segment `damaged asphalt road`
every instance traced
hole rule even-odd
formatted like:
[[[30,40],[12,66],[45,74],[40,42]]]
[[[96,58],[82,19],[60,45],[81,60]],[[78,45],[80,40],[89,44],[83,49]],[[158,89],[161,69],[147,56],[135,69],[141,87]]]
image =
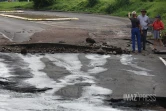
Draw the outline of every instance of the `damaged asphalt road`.
[[[25,21],[9,18],[0,17],[0,23],[2,24],[0,27],[0,52],[0,98],[1,96],[0,104],[0,108],[4,111],[30,111],[28,110],[37,111],[41,111],[45,110],[52,111],[127,111],[136,111],[165,110],[165,105],[166,89],[166,74],[165,76],[166,69],[164,65],[161,61],[158,56],[150,53],[149,49],[141,54],[130,54],[129,47],[130,49],[130,41],[123,40],[130,38],[129,20],[125,18],[113,17],[105,15],[85,14],[68,13],[62,12],[25,11],[25,13],[36,14],[41,14],[46,13],[49,15],[65,16],[70,17],[76,17],[80,19],[77,21],[61,21],[57,22],[47,21]],[[139,94],[155,95],[156,102],[150,103],[144,101],[132,102],[124,100],[124,95],[127,94]],[[94,44],[88,43],[87,38],[91,38],[96,41]]]

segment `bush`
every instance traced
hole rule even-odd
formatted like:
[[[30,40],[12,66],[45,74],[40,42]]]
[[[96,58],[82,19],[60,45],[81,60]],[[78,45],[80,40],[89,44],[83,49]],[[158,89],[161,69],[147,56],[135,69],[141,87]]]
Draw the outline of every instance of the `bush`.
[[[108,5],[107,9],[106,7],[106,12],[110,14],[117,10],[118,9],[123,6],[129,5],[130,4],[130,0],[116,0],[115,3]]]
[[[141,0],[141,2],[147,2],[147,0]]]
[[[106,8],[106,13],[110,13],[109,14],[113,13],[116,9],[116,8],[115,4],[111,4],[107,6],[109,7]]]
[[[150,0],[148,1],[153,2],[155,0]]]
[[[124,6],[125,5],[129,5],[130,4],[130,0],[116,0],[116,4],[118,8]]]
[[[27,2],[27,0],[17,0],[20,2]],[[31,1],[33,0],[28,0]]]
[[[37,9],[49,6],[53,4],[54,4],[55,0],[33,0],[34,4],[34,8]]]
[[[88,0],[88,4],[87,5],[88,7],[92,7],[96,5],[98,2],[98,0]]]

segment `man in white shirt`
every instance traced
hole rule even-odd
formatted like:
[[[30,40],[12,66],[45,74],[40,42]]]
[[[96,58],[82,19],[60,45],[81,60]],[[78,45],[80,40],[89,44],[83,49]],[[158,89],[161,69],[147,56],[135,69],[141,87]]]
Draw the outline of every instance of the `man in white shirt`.
[[[149,17],[146,15],[147,11],[143,9],[142,11],[141,9],[141,16],[140,14],[137,18],[139,19],[141,27],[142,27],[141,30],[142,28],[141,40],[143,43],[143,50],[147,49],[146,48],[146,40],[148,28],[148,26],[150,22]]]

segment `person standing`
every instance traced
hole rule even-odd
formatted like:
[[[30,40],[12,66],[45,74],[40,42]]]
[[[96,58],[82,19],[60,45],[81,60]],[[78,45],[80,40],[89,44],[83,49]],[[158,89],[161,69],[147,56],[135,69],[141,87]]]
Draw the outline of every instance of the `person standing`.
[[[141,11],[141,15],[140,15],[137,17],[140,22],[142,32],[141,35],[141,40],[143,44],[142,43],[143,47],[142,45],[144,51],[145,49],[146,51],[146,40],[147,36],[148,26],[150,23],[149,17],[145,14],[148,12],[144,9],[142,10]]]
[[[132,27],[131,32],[132,38],[131,36],[132,40],[132,51],[135,52],[135,37],[137,39],[138,51],[140,54],[141,52],[141,42],[140,29],[141,29],[140,22],[137,18],[137,15],[135,11],[132,12],[132,18],[130,13],[129,11],[128,16],[131,22],[132,26],[131,29]]]
[[[152,27],[153,27],[154,41],[154,51],[156,48],[157,43],[159,40],[160,46],[163,46],[163,44],[160,38],[160,31],[163,30],[164,30],[164,25],[162,21],[161,20],[161,16],[159,15],[158,14],[155,18],[157,19],[153,22]]]

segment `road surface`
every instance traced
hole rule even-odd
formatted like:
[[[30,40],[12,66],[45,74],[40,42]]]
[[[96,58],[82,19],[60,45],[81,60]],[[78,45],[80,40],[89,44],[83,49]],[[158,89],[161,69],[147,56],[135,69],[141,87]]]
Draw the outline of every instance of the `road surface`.
[[[103,103],[108,97],[115,98],[119,98],[123,99],[123,94],[154,94],[161,97],[166,97],[166,79],[165,71],[166,69],[162,62],[158,58],[152,57],[144,57],[141,55],[107,55],[85,54],[53,54],[39,55],[41,54],[33,55],[29,54],[25,56],[18,54],[8,54],[0,53],[0,72],[1,70],[0,79],[1,86],[0,94],[1,98],[0,103],[0,108],[4,111],[11,111],[46,110],[69,111],[118,111],[123,109],[113,108]]]
[[[3,111],[65,111],[118,111],[131,110],[135,111],[137,109],[127,108],[128,109],[120,108],[115,108],[105,103],[105,100],[110,98],[119,99],[123,99],[124,94],[140,94],[155,95],[158,97],[166,97],[166,73],[166,67],[157,55],[150,54],[146,56],[142,54],[124,55],[107,55],[85,54],[37,54],[33,55],[29,54],[25,56],[13,53],[0,53],[0,98],[1,96],[0,105],[0,109]],[[50,22],[43,21],[33,22],[25,21],[9,18],[0,17],[0,31],[2,36],[7,38],[11,41],[18,42],[28,41],[34,35],[53,28],[70,29],[74,30],[78,29],[87,31],[90,36],[96,38],[96,39],[104,36],[106,40],[112,40],[112,38],[129,38],[130,29],[127,26],[129,22],[127,19],[102,15],[81,14],[58,12],[41,12],[27,11],[26,13],[40,14],[45,13],[52,15],[72,17],[76,17],[80,19],[79,21],[72,21]],[[165,59],[165,54],[161,56]],[[141,108],[144,111],[144,108]]]
[[[43,41],[47,42],[56,42],[68,40],[67,43],[71,44],[72,40],[79,41],[79,44],[80,43],[84,42],[87,37],[91,37],[96,39],[97,40],[102,41],[102,40],[111,42],[115,44],[115,43],[116,42],[111,39],[116,38],[130,37],[130,28],[128,27],[129,23],[129,20],[125,18],[115,17],[110,16],[106,15],[85,14],[69,13],[61,12],[57,12],[29,11],[25,11],[26,14],[36,14],[41,15],[39,14],[53,15],[65,17],[77,18],[80,20],[64,21],[58,21],[60,22],[54,21],[26,21],[10,18],[8,18],[0,16],[0,25],[1,23],[0,30],[0,34],[5,37],[14,42],[20,42],[29,41],[31,37],[32,38],[32,42],[39,42]],[[49,38],[54,38],[52,39],[49,41]],[[40,39],[39,38],[43,40],[37,40],[35,39]],[[76,40],[79,38],[81,40]]]

